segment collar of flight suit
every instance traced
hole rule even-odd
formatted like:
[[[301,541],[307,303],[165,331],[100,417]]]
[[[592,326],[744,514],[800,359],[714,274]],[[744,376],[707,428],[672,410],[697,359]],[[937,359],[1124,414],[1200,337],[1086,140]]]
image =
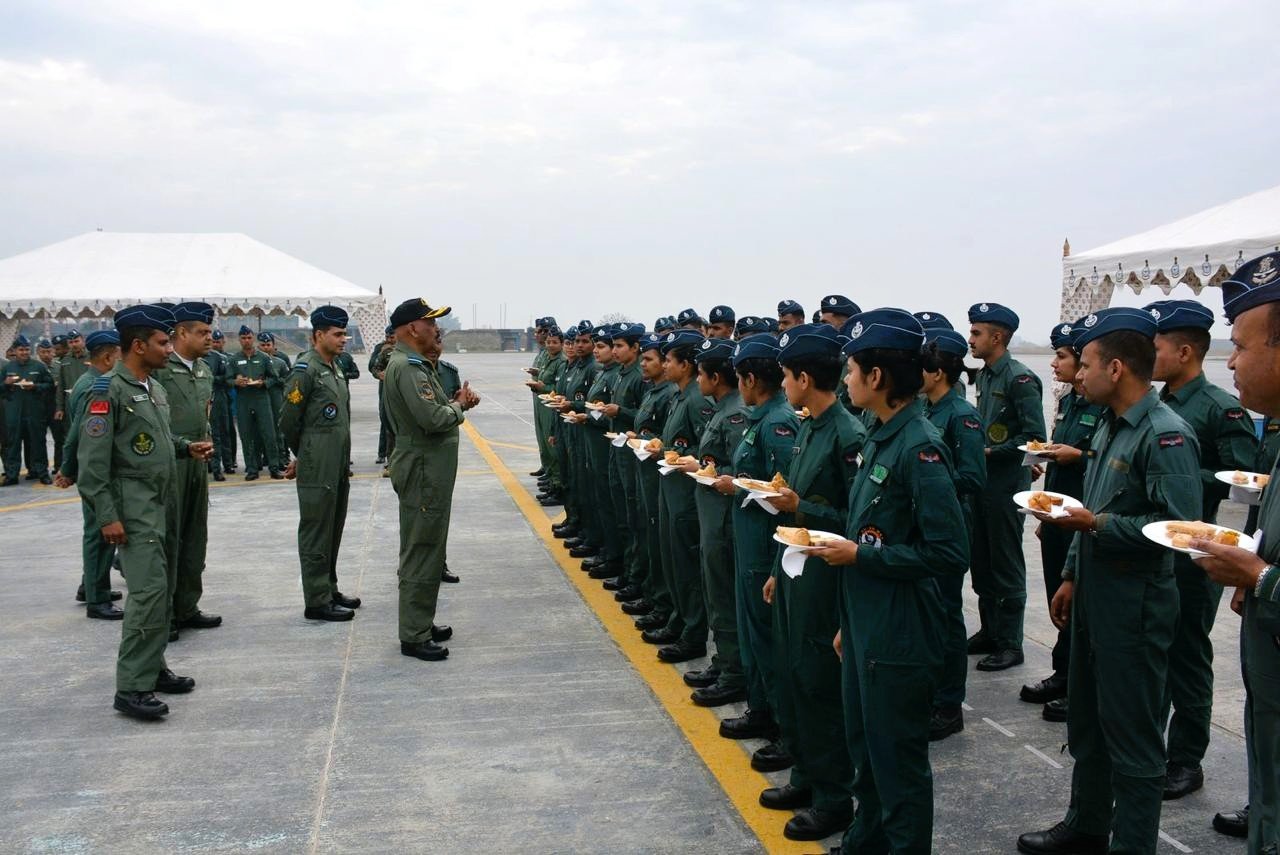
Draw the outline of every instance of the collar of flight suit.
[[[1186,383],[1176,391],[1170,392],[1163,390],[1160,395],[1160,400],[1175,400],[1180,404],[1184,404],[1189,400],[1207,384],[1207,379],[1202,371],[1199,375]]]
[[[1141,421],[1160,401],[1157,393],[1152,386],[1147,393],[1120,416],[1111,411],[1113,421],[1124,422],[1133,427],[1137,427]]]
[[[918,399],[913,400],[892,416],[888,422],[879,423],[869,437],[870,440],[880,444],[886,442],[901,431],[903,427],[920,414],[921,405]]]

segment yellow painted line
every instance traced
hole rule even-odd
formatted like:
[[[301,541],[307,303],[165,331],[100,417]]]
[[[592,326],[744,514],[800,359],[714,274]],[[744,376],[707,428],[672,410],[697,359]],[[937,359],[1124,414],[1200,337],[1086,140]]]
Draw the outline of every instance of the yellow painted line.
[[[0,513],[8,513],[58,505],[79,503],[80,499],[78,495],[74,495],[66,498],[44,500],[21,504],[0,507]]]
[[[790,812],[765,810],[757,799],[762,790],[773,785],[764,775],[750,768],[748,755],[736,742],[719,737],[719,717],[711,710],[693,705],[679,670],[657,660],[655,647],[643,642],[634,628],[632,618],[622,613],[612,595],[580,570],[578,560],[571,559],[551,532],[553,521],[510,471],[485,438],[468,422],[463,422],[463,430],[498,478],[565,574],[597,616],[617,645],[648,685],[706,765],[739,813],[767,850],[772,853],[811,853],[817,845],[790,841],[783,836],[782,830]]]

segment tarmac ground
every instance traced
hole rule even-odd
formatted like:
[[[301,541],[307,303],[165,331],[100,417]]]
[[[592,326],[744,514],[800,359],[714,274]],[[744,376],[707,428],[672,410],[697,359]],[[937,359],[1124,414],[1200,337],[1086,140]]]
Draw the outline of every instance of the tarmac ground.
[[[580,572],[548,530],[559,514],[532,501],[537,460],[523,354],[448,355],[483,398],[463,430],[449,548],[450,566],[463,582],[443,587],[439,621],[455,628],[447,662],[426,663],[399,655],[396,633],[397,502],[375,461],[377,437],[376,382],[366,374],[352,384],[354,478],[339,571],[340,586],[365,602],[350,624],[304,621],[296,551],[297,500],[293,484],[233,475],[210,489],[210,546],[201,607],[225,618],[217,630],[186,630],[167,652],[172,669],[197,679],[193,694],[165,697],[173,712],[161,723],[140,723],[111,711],[119,623],[88,620],[72,598],[80,575],[81,510],[75,492],[24,482],[0,495],[0,757],[0,852],[600,852],[817,852],[824,846],[783,840],[784,815],[758,806],[760,788],[786,781],[786,773],[762,776],[747,765],[758,742],[733,743],[717,736],[718,718],[739,714],[741,704],[708,711],[690,703],[680,666],[662,665],[600,585]],[[965,731],[933,746],[936,852],[1013,852],[1018,833],[1049,827],[1063,817],[1071,784],[1065,725],[1044,722],[1038,706],[1018,701],[1018,688],[1048,674],[1052,640],[1032,523],[1024,529],[1028,570],[1026,665],[994,675],[970,671]],[[1214,812],[1243,806],[1246,792],[1237,619],[1223,598],[1216,629],[1214,724],[1203,791],[1163,806],[1160,852],[1244,852],[1243,842],[1217,835],[1209,825]],[[1224,503],[1222,523],[1242,524],[1243,508]],[[970,630],[976,625],[976,600],[967,593]]]

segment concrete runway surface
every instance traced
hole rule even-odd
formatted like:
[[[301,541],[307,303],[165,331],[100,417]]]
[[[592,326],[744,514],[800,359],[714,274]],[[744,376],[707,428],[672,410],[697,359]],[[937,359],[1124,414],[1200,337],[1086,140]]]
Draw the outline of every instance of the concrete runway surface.
[[[711,711],[693,706],[676,667],[660,664],[614,603],[549,536],[555,514],[536,505],[531,395],[522,383],[530,354],[450,354],[483,399],[463,432],[449,552],[462,584],[444,586],[439,621],[455,627],[447,663],[424,663],[400,655],[396,637],[397,499],[374,462],[377,438],[376,383],[365,374],[352,385],[355,472],[339,572],[341,589],[365,601],[353,623],[325,624],[303,620],[296,550],[297,495],[290,482],[243,482],[239,474],[211,488],[210,549],[202,608],[226,619],[221,629],[185,631],[167,654],[173,670],[197,679],[193,694],[166,697],[172,712],[164,722],[145,725],[111,710],[119,624],[88,620],[72,598],[79,580],[81,513],[75,492],[24,483],[0,493],[0,823],[0,852],[528,852],[533,853],[818,852],[822,845],[786,842],[781,832],[788,815],[755,804],[760,788],[787,778],[750,771],[747,754],[761,742],[734,743],[716,736],[718,718],[738,714],[740,704]],[[1048,674],[1052,640],[1032,524],[1028,524],[1027,664],[999,674],[970,673],[965,731],[933,746],[936,852],[1014,852],[1017,834],[1060,821],[1069,795],[1071,757],[1062,750],[1067,729],[1040,719],[1040,707],[1018,701],[1018,687]],[[1210,830],[1213,812],[1243,805],[1246,786],[1236,619],[1224,598],[1214,636],[1217,655],[1214,724],[1203,790],[1163,808],[1161,852],[1244,852],[1243,844]],[[1241,524],[1243,509],[1226,504],[1223,522]],[[968,618],[976,626],[976,600],[969,593]]]

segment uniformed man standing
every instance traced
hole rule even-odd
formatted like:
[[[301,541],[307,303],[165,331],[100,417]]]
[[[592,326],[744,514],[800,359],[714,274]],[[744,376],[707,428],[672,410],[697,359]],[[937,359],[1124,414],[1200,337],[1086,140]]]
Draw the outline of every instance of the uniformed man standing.
[[[212,372],[214,389],[210,419],[215,447],[215,453],[212,463],[212,472],[215,481],[225,481],[225,475],[236,472],[236,433],[232,402],[234,391],[232,384],[231,357],[224,352],[225,337],[221,330],[215,329],[212,333],[212,348],[205,358]]]
[[[121,338],[122,361],[92,384],[77,451],[80,469],[79,487],[107,543],[118,547],[129,588],[116,671],[115,710],[140,719],[157,719],[169,713],[167,705],[155,698],[154,692],[185,693],[194,688],[194,679],[173,674],[165,662],[171,595],[167,567],[168,512],[174,503],[175,457],[209,458],[213,443],[173,437],[169,431],[167,398],[163,387],[151,374],[165,365],[170,351],[169,331],[175,325],[172,311],[152,304],[120,309],[113,319]]]
[[[596,366],[600,367],[585,396],[580,430],[586,454],[587,474],[586,482],[592,491],[592,502],[600,527],[601,535],[598,554],[585,557],[581,566],[595,578],[614,578],[623,571],[623,544],[622,535],[625,530],[625,518],[619,521],[610,491],[608,469],[613,450],[609,439],[604,436],[610,425],[601,412],[588,416],[584,408],[587,403],[611,403],[619,372],[613,349],[613,326],[598,326],[592,334]]]
[[[306,619],[338,622],[350,620],[361,603],[360,597],[348,597],[338,590],[336,569],[349,498],[350,423],[351,419],[348,387],[336,360],[345,347],[348,313],[340,307],[325,305],[311,313],[311,349],[300,354],[286,379],[279,427],[296,458],[285,474],[297,479],[299,507],[298,546]]]
[[[85,340],[78,330],[72,329],[63,338],[67,353],[56,359],[52,370],[55,389],[55,410],[53,416],[53,432],[55,444],[54,467],[55,471],[60,471],[63,452],[61,447],[67,439],[70,417],[66,412],[70,394],[76,382],[88,369],[89,354],[86,350]]]
[[[550,447],[546,442],[546,421],[541,411],[550,412],[542,406],[536,391],[533,391],[533,413],[536,443],[538,447],[540,462],[540,467],[529,475],[536,477],[544,477],[548,472]],[[549,325],[548,318],[543,317],[536,319],[534,332],[535,354],[532,365],[524,369],[531,377],[530,387],[532,392],[532,381],[536,381],[548,358],[548,353],[545,343]]]
[[[1088,401],[1108,408],[1093,439],[1081,508],[1067,508],[1067,516],[1040,519],[1075,533],[1051,612],[1056,626],[1070,625],[1068,740],[1074,759],[1070,804],[1064,821],[1045,831],[1021,835],[1018,850],[1032,855],[1108,851],[1138,853],[1155,853],[1165,773],[1162,707],[1171,645],[1178,613],[1172,553],[1143,536],[1142,526],[1158,520],[1195,520],[1202,508],[1197,441],[1192,429],[1159,399],[1151,384],[1156,323],[1149,312],[1116,306],[1085,317],[1076,345],[1081,351],[1080,381]]]
[[[395,345],[395,330],[389,326],[384,331],[384,339],[373,347],[368,364],[368,369],[379,385],[378,397],[379,405],[379,437],[376,464],[384,465],[394,447],[394,436],[390,433],[386,417],[384,397],[384,376],[386,364]]]
[[[553,410],[543,405],[541,400],[535,397],[535,420],[542,423],[542,434],[547,443],[548,454],[541,468],[547,485],[543,494],[536,497],[543,506],[563,504],[565,489],[560,461],[560,450],[555,447],[553,439],[558,434],[558,421]],[[530,383],[530,387],[535,395],[554,392],[557,378],[566,370],[567,360],[564,354],[564,336],[559,327],[553,325],[547,329],[543,345],[546,349],[547,355],[538,374]]]
[[[256,480],[265,462],[273,479],[280,479],[284,475],[275,467],[280,455],[276,443],[276,428],[268,388],[277,378],[277,370],[270,356],[254,347],[254,333],[243,324],[238,335],[242,351],[231,359],[231,374],[237,395],[236,406],[240,436],[244,453],[246,482]]]
[[[187,457],[176,461],[173,490],[174,502],[168,517],[167,556],[172,603],[169,640],[176,640],[181,628],[206,629],[221,626],[221,616],[200,611],[199,604],[203,591],[202,579],[206,561],[208,534],[208,466],[205,460]],[[171,351],[164,366],[152,373],[164,388],[167,397],[170,430],[175,439],[189,442],[212,442],[209,418],[213,393],[212,372],[203,357],[211,350],[214,309],[209,303],[184,301],[172,309],[175,324]]]
[[[14,341],[14,359],[4,367],[3,387],[7,398],[5,415],[8,438],[4,459],[4,479],[0,486],[18,485],[24,457],[28,463],[28,480],[38,480],[45,485],[53,483],[48,471],[48,459],[46,443],[45,393],[53,390],[53,379],[44,363],[32,358],[30,341],[20,334]]]
[[[779,302],[777,308],[778,315],[777,324],[779,333],[783,333],[792,327],[804,324],[806,320],[805,310],[797,301],[787,299]]]
[[[397,307],[390,319],[398,339],[387,366],[384,382],[386,409],[397,443],[390,463],[392,484],[399,498],[400,538],[399,587],[399,632],[402,654],[426,660],[441,660],[448,656],[448,649],[438,644],[451,636],[452,629],[434,624],[441,574],[444,568],[453,489],[457,470],[458,427],[464,419],[464,411],[476,405],[480,400],[465,384],[452,401],[446,399],[430,356],[440,353],[443,341],[435,319],[449,314],[449,307],[434,309],[421,299],[411,299]]]
[[[1251,470],[1259,447],[1252,419],[1233,395],[1206,380],[1201,365],[1209,350],[1213,311],[1191,299],[1154,302],[1144,308],[1157,320],[1155,380],[1165,382],[1160,398],[1196,432],[1200,451],[1200,478],[1205,500],[1199,520],[1216,522],[1219,503],[1228,495],[1229,487],[1214,477],[1221,470]],[[1209,743],[1213,700],[1213,645],[1210,637],[1223,590],[1185,554],[1177,554],[1173,562],[1179,597],[1179,619],[1169,657],[1169,673],[1164,711],[1172,710],[1167,739],[1168,768],[1164,799],[1177,799],[1203,787],[1202,762]]]
[[[707,326],[707,339],[732,339],[735,329],[736,314],[733,308],[725,305],[717,305],[709,312],[709,322]]]
[[[285,469],[289,462],[289,452],[283,436],[278,427],[280,413],[283,407],[283,392],[284,380],[291,367],[287,358],[278,351],[273,333],[268,332],[258,333],[259,349],[271,358],[276,375],[274,380],[269,378],[266,387],[271,404],[272,424],[277,426],[275,435],[277,448],[276,467],[281,470]],[[268,460],[266,464],[270,470],[272,461]]]
[[[41,391],[40,396],[42,401],[45,430],[52,438],[54,450],[52,470],[57,471],[61,461],[61,446],[64,439],[62,423],[54,418],[57,410],[56,379],[49,386]],[[44,364],[52,380],[56,373],[57,361],[67,350],[65,336],[57,335],[58,343],[56,347],[50,339],[40,339],[37,348],[37,359]],[[40,445],[45,445],[45,434],[41,435]],[[31,460],[27,458],[28,470],[32,469]]]
[[[1000,671],[1023,663],[1023,626],[1026,596],[1026,567],[1022,544],[1024,518],[1010,497],[1030,487],[1031,473],[1023,464],[1025,455],[1017,446],[1045,438],[1041,380],[1007,352],[1020,320],[1012,310],[995,303],[980,303],[969,308],[971,354],[985,363],[977,378],[977,405],[987,437],[987,488],[977,505],[971,555],[973,589],[978,594],[981,629],[968,641],[968,654],[985,654],[976,667],[982,671]]]

